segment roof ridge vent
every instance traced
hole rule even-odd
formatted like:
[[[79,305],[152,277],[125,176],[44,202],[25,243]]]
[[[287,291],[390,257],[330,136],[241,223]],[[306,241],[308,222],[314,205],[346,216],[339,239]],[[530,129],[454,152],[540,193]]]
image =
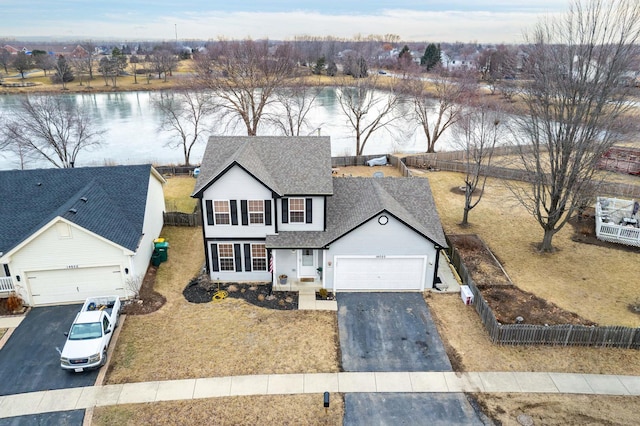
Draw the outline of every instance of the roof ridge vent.
[[[76,212],[77,214],[77,209],[75,208],[70,208],[68,211],[71,213],[75,214]]]

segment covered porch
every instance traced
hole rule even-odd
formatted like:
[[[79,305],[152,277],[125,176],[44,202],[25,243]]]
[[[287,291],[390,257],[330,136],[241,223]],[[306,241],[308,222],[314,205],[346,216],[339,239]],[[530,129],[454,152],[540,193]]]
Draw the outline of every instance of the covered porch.
[[[315,291],[324,287],[323,282],[323,267],[325,264],[325,250],[309,248],[298,248],[294,249],[271,249],[270,268],[273,274],[273,289],[283,291]]]

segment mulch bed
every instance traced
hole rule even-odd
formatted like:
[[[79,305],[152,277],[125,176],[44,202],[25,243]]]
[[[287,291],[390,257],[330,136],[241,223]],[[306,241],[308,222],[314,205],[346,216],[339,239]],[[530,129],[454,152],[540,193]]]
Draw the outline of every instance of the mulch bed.
[[[514,324],[518,322],[515,318],[522,317],[522,324],[547,325],[559,325],[563,324],[584,325],[597,325],[573,313],[565,310],[552,303],[533,294],[522,290],[515,286],[504,273],[489,249],[480,238],[475,235],[451,235],[449,238],[453,246],[457,249],[471,276],[482,295],[491,308],[497,320],[503,324]]]
[[[138,299],[124,301],[121,313],[128,315],[145,315],[156,311],[162,307],[166,302],[166,298],[161,294],[154,290],[155,281],[158,267],[150,265],[146,273],[141,286]]]
[[[566,311],[556,305],[514,286],[510,287],[504,286],[481,286],[479,289],[499,322],[503,324],[510,324],[517,323],[516,318],[521,317],[524,324],[543,325],[552,325],[567,324],[591,326],[596,324],[581,317],[574,313]]]
[[[271,287],[268,283],[214,283],[206,276],[200,276],[192,280],[182,292],[186,300],[192,303],[208,303],[212,301],[217,291],[226,291],[228,297],[244,300],[249,303],[263,308],[281,310],[296,310],[298,307],[298,293],[294,292],[270,291]]]

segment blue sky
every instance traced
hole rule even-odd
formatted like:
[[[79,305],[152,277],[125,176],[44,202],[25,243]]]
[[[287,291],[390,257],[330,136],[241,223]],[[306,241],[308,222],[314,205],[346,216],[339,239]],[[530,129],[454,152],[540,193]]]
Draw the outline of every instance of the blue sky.
[[[319,0],[314,1],[262,0],[246,1],[192,0],[183,2],[162,0],[125,1],[63,0],[0,0],[0,38],[52,37],[56,38],[95,39],[111,38],[121,40],[146,39],[175,40],[176,30],[179,39],[246,38],[290,39],[298,35],[352,37],[358,34],[365,36],[371,34],[398,34],[403,40],[426,41],[467,41],[516,43],[521,42],[523,31],[540,17],[561,12],[568,6],[564,0],[492,1],[456,0],[373,1]]]

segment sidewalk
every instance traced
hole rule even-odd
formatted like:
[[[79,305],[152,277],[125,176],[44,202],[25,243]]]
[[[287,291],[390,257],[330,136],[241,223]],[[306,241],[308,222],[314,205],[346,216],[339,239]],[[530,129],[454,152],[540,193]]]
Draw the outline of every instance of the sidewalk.
[[[383,392],[404,393],[439,393],[462,392],[580,394],[634,396],[640,395],[640,377],[603,375],[554,373],[475,372],[465,373],[442,372],[343,372],[335,373],[236,376],[136,383],[53,390],[4,396],[0,397],[0,419],[23,415],[91,408],[101,406],[248,395],[277,395],[332,392],[349,393],[379,393]]]

